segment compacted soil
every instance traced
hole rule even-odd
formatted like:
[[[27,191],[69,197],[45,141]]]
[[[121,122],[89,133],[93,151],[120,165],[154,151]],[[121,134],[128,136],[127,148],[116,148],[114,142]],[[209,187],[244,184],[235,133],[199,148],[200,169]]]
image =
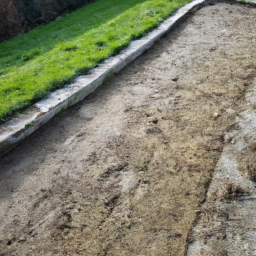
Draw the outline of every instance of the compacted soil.
[[[0,255],[130,255],[168,255],[177,256],[186,254],[191,229],[200,214],[200,208],[204,201],[216,165],[225,143],[224,134],[236,125],[236,115],[242,111],[245,92],[251,87],[255,74],[256,61],[255,38],[256,31],[255,22],[256,10],[245,6],[220,3],[202,8],[190,17],[177,29],[165,37],[146,53],[118,74],[109,79],[101,88],[80,103],[63,112],[0,160]]]

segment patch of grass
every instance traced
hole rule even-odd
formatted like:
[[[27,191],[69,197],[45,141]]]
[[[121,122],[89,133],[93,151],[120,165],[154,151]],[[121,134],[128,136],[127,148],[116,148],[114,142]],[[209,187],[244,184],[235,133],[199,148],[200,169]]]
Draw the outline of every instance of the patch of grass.
[[[243,4],[248,4],[252,3],[252,0],[237,0],[235,1]]]
[[[78,75],[91,69],[107,58],[119,52],[128,45],[131,40],[141,37],[158,25],[180,7],[191,0],[103,0],[98,2],[90,4],[47,25],[35,29],[26,34],[0,44],[0,123],[5,122],[18,112],[44,97],[51,91],[61,87],[74,79]]]
[[[22,56],[22,60],[25,61],[27,61],[33,59],[35,56],[40,55],[40,50],[37,48],[35,48],[31,50]]]
[[[66,51],[76,51],[78,48],[79,47],[75,44],[69,43],[67,43],[60,46],[60,48],[61,50]]]

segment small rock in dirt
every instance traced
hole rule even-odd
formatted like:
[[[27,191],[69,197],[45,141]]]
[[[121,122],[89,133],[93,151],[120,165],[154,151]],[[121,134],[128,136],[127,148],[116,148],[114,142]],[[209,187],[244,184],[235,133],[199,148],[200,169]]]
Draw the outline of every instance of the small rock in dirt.
[[[26,238],[22,237],[20,237],[18,241],[19,242],[25,242],[26,240]]]
[[[214,118],[217,118],[219,115],[216,111],[213,115]]]
[[[228,108],[226,111],[227,114],[234,114],[236,111],[234,109]]]
[[[220,233],[222,232],[218,233],[215,235],[217,239],[218,239],[222,240],[226,238],[226,234],[224,233]]]
[[[224,143],[228,143],[233,139],[233,135],[231,134],[225,134],[224,139]]]
[[[158,119],[155,117],[150,117],[149,119],[148,117],[148,122],[151,123],[157,124],[158,123]]]
[[[67,210],[70,209],[74,209],[75,206],[73,205],[69,205],[65,206],[66,211]]]

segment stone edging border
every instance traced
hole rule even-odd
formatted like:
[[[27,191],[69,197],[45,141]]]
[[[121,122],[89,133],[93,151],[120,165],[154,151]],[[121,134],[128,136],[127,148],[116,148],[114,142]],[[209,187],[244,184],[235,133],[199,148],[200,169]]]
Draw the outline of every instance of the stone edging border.
[[[195,0],[181,8],[173,15],[162,23],[159,27],[140,39],[131,42],[129,46],[119,54],[106,60],[103,64],[101,64],[96,68],[90,71],[88,75],[78,77],[73,83],[52,93],[44,99],[40,101],[30,108],[4,124],[0,125],[0,158],[7,153],[15,146],[46,123],[58,113],[63,110],[77,103],[82,100],[102,84],[106,78],[122,69],[148,49],[161,37],[168,32],[174,29],[188,17],[190,13],[192,13],[205,5],[206,1],[204,0]]]

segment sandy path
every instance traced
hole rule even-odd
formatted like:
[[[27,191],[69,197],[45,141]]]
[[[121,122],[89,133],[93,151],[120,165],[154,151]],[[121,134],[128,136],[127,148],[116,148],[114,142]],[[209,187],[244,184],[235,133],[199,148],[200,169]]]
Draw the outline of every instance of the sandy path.
[[[114,76],[99,89],[81,103],[63,112],[6,156],[0,160],[0,255],[171,255],[175,256],[184,255],[189,233],[204,200],[215,167],[222,151],[224,133],[236,124],[236,114],[242,111],[245,91],[250,87],[255,74],[255,9],[237,5],[218,4],[201,9],[171,34],[166,36],[151,49],[119,74]]]

